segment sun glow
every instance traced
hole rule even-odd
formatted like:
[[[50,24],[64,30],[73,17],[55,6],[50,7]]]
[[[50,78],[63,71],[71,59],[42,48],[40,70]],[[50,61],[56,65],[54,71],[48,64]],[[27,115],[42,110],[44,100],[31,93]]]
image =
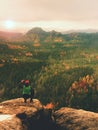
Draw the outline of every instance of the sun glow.
[[[15,26],[15,22],[9,20],[4,23],[5,28],[9,29],[13,29]]]

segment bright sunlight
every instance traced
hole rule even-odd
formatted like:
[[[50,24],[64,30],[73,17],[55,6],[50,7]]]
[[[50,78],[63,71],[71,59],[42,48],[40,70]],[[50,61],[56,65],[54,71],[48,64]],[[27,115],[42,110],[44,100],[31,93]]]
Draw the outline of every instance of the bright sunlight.
[[[9,20],[5,22],[4,25],[7,29],[13,29],[15,26],[15,22],[10,20]]]

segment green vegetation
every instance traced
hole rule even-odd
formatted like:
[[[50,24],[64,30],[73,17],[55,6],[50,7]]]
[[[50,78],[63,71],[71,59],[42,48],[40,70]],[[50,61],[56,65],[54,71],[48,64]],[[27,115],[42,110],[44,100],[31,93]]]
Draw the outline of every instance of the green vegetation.
[[[98,111],[98,103],[96,102],[98,98],[98,88],[97,90],[98,82],[98,45],[98,33],[91,34],[81,33],[64,34],[58,33],[54,31],[47,33],[42,31],[38,34],[34,34],[38,32],[31,30],[23,38],[22,36],[23,40],[11,42],[7,42],[1,41],[0,44],[0,96],[1,94],[0,101],[23,96],[22,95],[22,89],[19,85],[22,79],[29,79],[36,92],[35,98],[39,98],[44,104],[51,102],[58,103],[58,107],[67,106],[82,108],[88,110]],[[84,86],[84,79],[88,77],[90,78],[87,80],[92,80],[92,83],[90,83],[86,80]],[[93,92],[88,93],[90,87]],[[83,83],[81,88],[80,81]],[[73,90],[73,85],[75,87]]]

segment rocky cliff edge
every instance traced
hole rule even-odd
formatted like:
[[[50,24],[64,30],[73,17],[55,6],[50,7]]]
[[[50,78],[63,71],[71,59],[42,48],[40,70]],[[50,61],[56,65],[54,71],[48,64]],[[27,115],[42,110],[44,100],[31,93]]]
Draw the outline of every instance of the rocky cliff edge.
[[[98,113],[87,111],[80,109],[79,110],[70,108],[64,107],[58,110],[54,110],[53,108],[48,108],[43,106],[41,102],[37,99],[33,99],[33,101],[32,103],[26,102],[28,103],[24,103],[22,98],[18,98],[16,99],[10,100],[0,103],[0,130],[98,130]]]

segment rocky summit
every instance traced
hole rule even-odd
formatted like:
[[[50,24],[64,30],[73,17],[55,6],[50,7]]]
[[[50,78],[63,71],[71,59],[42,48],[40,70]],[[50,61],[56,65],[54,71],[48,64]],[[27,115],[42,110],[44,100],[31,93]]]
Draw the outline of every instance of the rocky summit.
[[[16,98],[18,99],[14,99],[10,100],[0,103],[0,130],[98,130],[98,113],[87,111],[80,109],[76,109],[64,107],[58,110],[57,110],[53,108],[49,108],[49,105],[44,106],[38,99],[33,99],[33,102],[31,103],[30,104],[29,99],[27,103],[24,103],[22,98]]]
[[[34,130],[32,129],[37,130],[47,130],[52,129],[50,130],[57,128],[55,124],[54,120],[52,116],[52,109],[47,108],[49,109],[44,108],[44,107],[38,99],[33,99],[33,102],[31,103],[30,104],[29,99],[27,103],[24,103],[23,99],[21,98],[16,99],[10,100],[0,103],[0,130]]]

